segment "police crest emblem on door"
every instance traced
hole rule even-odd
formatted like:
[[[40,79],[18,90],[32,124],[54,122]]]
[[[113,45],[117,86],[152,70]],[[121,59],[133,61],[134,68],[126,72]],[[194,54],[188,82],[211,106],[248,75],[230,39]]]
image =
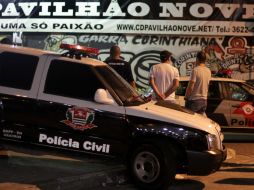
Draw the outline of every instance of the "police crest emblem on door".
[[[95,118],[95,113],[94,111],[87,108],[75,107],[71,107],[73,108],[69,108],[66,113],[66,120],[64,120],[60,121],[67,125],[76,130],[85,131],[83,130],[91,129],[98,126],[93,124],[93,122]]]

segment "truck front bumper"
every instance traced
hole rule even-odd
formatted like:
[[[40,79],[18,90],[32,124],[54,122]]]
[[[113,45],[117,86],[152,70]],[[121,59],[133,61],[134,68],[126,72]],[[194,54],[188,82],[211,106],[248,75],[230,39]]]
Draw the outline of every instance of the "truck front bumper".
[[[187,173],[187,174],[192,175],[207,175],[212,173],[218,170],[220,167],[223,161],[226,159],[227,155],[227,150],[224,146],[223,150],[212,150],[203,152],[191,151],[187,151],[188,162]]]

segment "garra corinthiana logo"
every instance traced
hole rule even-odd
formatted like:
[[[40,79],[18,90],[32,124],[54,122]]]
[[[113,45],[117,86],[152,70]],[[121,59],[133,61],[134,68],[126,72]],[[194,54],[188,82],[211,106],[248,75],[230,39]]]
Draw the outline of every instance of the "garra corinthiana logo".
[[[91,129],[98,126],[93,124],[93,123],[95,116],[95,112],[87,108],[73,107],[71,108],[69,108],[66,113],[66,120],[62,120],[61,122],[62,122],[74,129],[77,130],[83,131],[87,129]]]

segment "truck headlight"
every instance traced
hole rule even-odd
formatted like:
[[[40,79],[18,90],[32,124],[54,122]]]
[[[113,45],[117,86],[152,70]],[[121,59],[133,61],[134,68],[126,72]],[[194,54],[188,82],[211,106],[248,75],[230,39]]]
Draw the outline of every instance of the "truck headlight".
[[[220,138],[222,142],[224,139],[224,134],[222,133],[220,133]]]
[[[214,149],[219,149],[218,145],[218,141],[216,135],[210,134],[209,134],[206,136],[208,144],[208,148],[209,150]]]

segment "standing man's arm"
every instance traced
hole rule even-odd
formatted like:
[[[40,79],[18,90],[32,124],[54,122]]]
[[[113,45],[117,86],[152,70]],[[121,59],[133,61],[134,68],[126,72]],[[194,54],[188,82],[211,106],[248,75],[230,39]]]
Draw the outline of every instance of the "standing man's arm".
[[[156,95],[156,99],[157,98],[160,100],[164,100],[165,99],[165,95],[159,92],[159,91],[155,83],[155,81],[154,77],[150,77],[150,83],[152,87],[152,88],[154,91]]]
[[[130,82],[130,84],[135,90],[136,88],[136,84],[134,80]]]
[[[172,87],[168,89],[165,93],[166,98],[167,97],[171,95],[172,93],[176,91],[179,86],[179,79],[180,75],[179,77],[179,72],[175,67],[174,71],[174,75],[172,76],[174,76],[173,83]]]
[[[194,69],[191,74],[190,80],[187,87],[185,95],[185,98],[183,99],[188,100],[191,94],[191,93],[193,90],[196,79],[196,74]]]
[[[188,100],[191,94],[191,93],[193,90],[195,82],[193,81],[189,81],[186,91],[185,96],[185,98],[183,99]]]
[[[125,72],[127,79],[128,83],[135,89],[136,89],[136,85],[131,69],[131,65],[130,67],[129,63],[124,67],[126,67],[125,70],[126,74]]]
[[[173,82],[173,86],[169,89],[166,91],[165,96],[167,97],[172,94],[172,93],[176,91],[176,90],[179,86],[179,80],[178,79],[174,79]]]

